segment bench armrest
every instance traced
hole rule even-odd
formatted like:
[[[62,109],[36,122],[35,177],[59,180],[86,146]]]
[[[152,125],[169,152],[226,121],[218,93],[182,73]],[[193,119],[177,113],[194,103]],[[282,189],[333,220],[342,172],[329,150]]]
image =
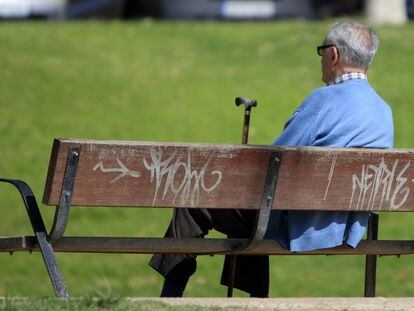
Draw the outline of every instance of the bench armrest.
[[[57,297],[62,298],[66,298],[69,296],[62,278],[61,273],[57,265],[52,246],[47,241],[47,234],[45,226],[33,192],[28,184],[21,180],[2,178],[0,176],[0,182],[4,182],[12,184],[17,188],[21,195],[24,203],[33,229],[45,263],[48,272]]]
[[[45,226],[33,192],[28,184],[21,180],[5,178],[0,177],[0,182],[10,183],[17,188],[21,195],[27,212],[33,229],[36,235],[47,235]]]

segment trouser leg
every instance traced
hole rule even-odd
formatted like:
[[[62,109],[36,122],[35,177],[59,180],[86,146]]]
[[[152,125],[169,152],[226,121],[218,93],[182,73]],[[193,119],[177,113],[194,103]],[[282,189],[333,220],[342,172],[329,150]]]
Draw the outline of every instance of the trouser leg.
[[[189,254],[155,254],[150,260],[149,265],[159,272],[165,279],[160,297],[180,297],[182,296],[188,281],[191,276],[196,270],[196,256]],[[193,238],[200,238],[205,236],[212,227],[211,222],[211,218],[207,210],[199,209],[175,209],[172,219],[164,237],[184,238],[182,237]]]
[[[234,288],[250,293],[253,297],[268,297],[269,285],[269,260],[268,256],[250,255],[249,256],[237,255],[236,260],[236,268],[234,282]],[[256,211],[248,210],[209,210],[212,215],[213,227],[217,230],[228,235],[229,238],[249,238],[256,222]],[[221,284],[227,286],[230,284],[229,276],[230,262],[230,256],[225,256],[221,280]],[[228,219],[232,219],[230,224]]]
[[[236,260],[236,266],[234,282],[234,288],[244,291],[250,294],[251,297],[258,297],[263,298],[268,297],[269,289],[269,257],[256,255],[247,256],[237,255]],[[228,287],[230,283],[229,277],[230,261],[230,256],[225,256],[225,259],[221,279],[221,284]]]
[[[221,210],[215,209],[176,209],[173,218],[167,231],[164,237],[175,237],[179,238],[188,237],[204,237],[210,229],[214,228],[219,231],[226,234],[231,238],[245,238],[249,237],[254,225],[256,212],[252,211]],[[238,256],[234,287],[247,292],[256,297],[267,297],[269,284],[268,270],[268,256]],[[173,275],[178,275],[186,282],[180,282],[181,286],[185,285],[188,279],[195,272],[195,255],[179,254],[157,254],[152,257],[149,264],[156,270],[166,278],[167,284],[169,279],[178,279]],[[221,282],[224,286],[228,284],[228,259],[225,260]]]
[[[196,269],[196,260],[193,258],[185,258],[169,271],[169,272],[165,278],[161,294],[161,297],[182,297],[183,294],[189,279]]]
[[[208,211],[204,209],[186,209],[183,208],[179,209],[175,209],[174,212],[173,217],[167,230],[164,237],[183,238],[200,238],[205,236],[212,227],[211,217]],[[149,265],[157,271],[163,276],[166,277],[171,270],[181,262],[184,260],[195,260],[196,256],[191,254],[155,254],[150,260]]]

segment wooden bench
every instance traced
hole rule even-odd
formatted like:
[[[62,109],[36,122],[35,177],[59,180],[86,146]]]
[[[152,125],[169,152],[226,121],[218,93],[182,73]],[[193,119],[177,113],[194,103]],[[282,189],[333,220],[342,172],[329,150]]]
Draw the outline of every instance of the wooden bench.
[[[414,250],[414,240],[396,241],[377,240],[377,216],[371,217],[368,236],[355,250],[345,245],[334,248],[293,254],[272,240],[262,240],[271,209],[287,210],[362,211],[412,211],[414,207],[414,197],[411,193],[411,185],[414,181],[413,151],[407,150],[344,149],[340,148],[296,148],[244,145],[221,145],[186,143],[169,143],[56,139],[53,144],[43,199],[43,204],[56,206],[54,222],[48,235],[33,193],[27,184],[18,180],[1,178],[0,181],[11,183],[20,190],[35,236],[0,237],[0,252],[41,251],[57,297],[69,297],[53,252],[118,253],[139,253],[143,254],[162,253],[223,254],[316,255],[367,255],[366,265],[365,296],[375,296],[376,255],[389,255],[412,254]],[[74,237],[64,236],[71,206],[150,207],[252,209],[258,209],[257,225],[250,239],[183,239],[115,237]]]

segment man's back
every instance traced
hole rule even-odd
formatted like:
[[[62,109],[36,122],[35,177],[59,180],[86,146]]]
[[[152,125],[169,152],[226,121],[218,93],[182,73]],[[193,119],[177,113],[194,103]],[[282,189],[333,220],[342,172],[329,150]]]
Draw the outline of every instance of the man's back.
[[[391,148],[393,144],[393,127],[392,112],[390,108],[375,91],[366,80],[357,79],[334,85],[327,86],[315,90],[294,113],[287,123],[281,136],[274,141],[273,145],[296,146],[317,146],[350,147]]]
[[[320,146],[345,147],[391,148],[393,144],[393,126],[392,113],[390,108],[364,79],[356,79],[320,88],[314,91],[295,112],[287,123],[283,133],[273,144],[287,146]],[[274,238],[292,251],[304,251],[337,246],[345,242],[354,248],[363,237],[368,219],[368,212],[320,212],[290,211],[285,213],[274,212],[268,227],[267,238]]]

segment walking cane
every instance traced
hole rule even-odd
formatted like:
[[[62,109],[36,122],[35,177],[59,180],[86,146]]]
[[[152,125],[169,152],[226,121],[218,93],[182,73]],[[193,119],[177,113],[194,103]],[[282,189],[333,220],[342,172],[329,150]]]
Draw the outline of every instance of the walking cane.
[[[236,106],[240,106],[242,104],[246,105],[245,106],[244,119],[243,127],[242,140],[242,144],[246,144],[248,143],[248,139],[250,120],[250,116],[251,108],[257,106],[257,101],[253,99],[254,100],[250,100],[245,98],[240,97],[236,97],[235,102]]]
[[[236,97],[235,102],[236,106],[240,106],[241,104],[245,105],[244,117],[242,137],[242,144],[248,144],[248,139],[250,120],[250,116],[251,108],[257,106],[257,100],[251,100],[244,98],[240,97]],[[237,255],[230,255],[229,258],[230,261],[229,266],[229,282],[227,294],[227,297],[233,297],[234,280],[236,268],[236,261]]]

